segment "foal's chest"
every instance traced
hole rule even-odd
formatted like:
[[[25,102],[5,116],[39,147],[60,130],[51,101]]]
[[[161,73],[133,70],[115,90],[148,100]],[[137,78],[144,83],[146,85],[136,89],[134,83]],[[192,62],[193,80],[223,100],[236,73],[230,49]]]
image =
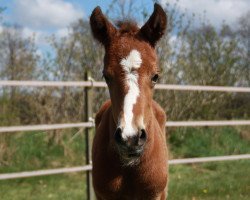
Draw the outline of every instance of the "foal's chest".
[[[150,199],[155,199],[156,196],[165,189],[167,181],[167,173],[162,172],[161,176],[157,177],[155,173],[149,174],[135,174],[139,171],[134,170],[136,171],[128,171],[122,175],[116,177],[110,178],[106,185],[104,186],[106,189],[106,195],[108,195],[113,194],[111,198],[114,199],[127,200],[125,199],[134,200],[141,199],[145,200]]]

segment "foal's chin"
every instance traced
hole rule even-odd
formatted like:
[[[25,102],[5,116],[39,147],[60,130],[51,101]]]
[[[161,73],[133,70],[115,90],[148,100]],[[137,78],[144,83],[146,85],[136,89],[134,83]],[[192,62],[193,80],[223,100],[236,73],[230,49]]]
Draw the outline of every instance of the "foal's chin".
[[[139,165],[140,163],[140,157],[134,157],[120,156],[120,161],[121,159],[122,166],[126,167],[130,167]]]
[[[132,153],[128,151],[120,149],[121,148],[117,147],[119,158],[120,156],[120,159],[122,166],[126,167],[130,167],[135,166],[140,164],[141,159],[143,152],[144,151],[138,152],[132,152]]]

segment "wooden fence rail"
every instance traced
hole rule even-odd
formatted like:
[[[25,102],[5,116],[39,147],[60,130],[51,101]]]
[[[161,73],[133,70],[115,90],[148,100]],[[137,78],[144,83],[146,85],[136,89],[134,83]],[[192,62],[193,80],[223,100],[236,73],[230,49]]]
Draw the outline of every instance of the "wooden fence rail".
[[[65,168],[51,169],[43,170],[31,171],[12,173],[0,174],[0,180],[14,179],[19,178],[25,178],[37,176],[53,175],[58,174],[68,173],[77,172],[88,171],[92,170],[92,165],[84,165],[86,166],[73,167]],[[246,159],[250,159],[250,154],[245,154],[241,155],[237,155],[223,156],[207,157],[195,158],[177,159],[169,160],[169,165],[185,164],[200,163],[212,162],[225,161],[241,160]]]
[[[73,128],[93,128],[94,126],[94,122],[92,121],[88,121],[90,122],[73,123],[61,124],[48,124],[36,125],[18,126],[14,126],[0,127],[0,134],[3,133],[10,132],[25,131],[29,131],[50,130],[62,129]],[[192,127],[221,126],[245,126],[250,125],[250,120],[229,120],[227,121],[170,121],[166,122],[166,127]]]
[[[0,80],[0,86],[7,86],[14,87],[12,86],[33,87],[96,87],[103,88],[107,87],[106,83],[105,82],[95,81],[90,81],[94,79],[88,77],[88,81],[10,81]],[[250,87],[236,87],[216,86],[211,86],[191,85],[183,85],[163,84],[157,84],[154,89],[167,90],[172,90],[193,91],[200,91],[221,92],[238,92],[249,93],[250,91]]]

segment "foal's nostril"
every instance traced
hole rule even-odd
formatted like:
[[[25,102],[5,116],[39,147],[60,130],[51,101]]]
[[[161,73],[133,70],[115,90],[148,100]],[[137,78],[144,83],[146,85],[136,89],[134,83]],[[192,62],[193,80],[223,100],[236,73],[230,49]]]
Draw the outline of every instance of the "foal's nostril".
[[[143,128],[140,133],[140,137],[138,137],[142,140],[146,140],[147,135],[146,137],[146,132]]]
[[[117,128],[115,132],[114,138],[115,136],[115,141],[118,143],[122,143],[123,139],[122,141],[122,129],[121,128]]]
[[[141,129],[139,137],[139,145],[144,145],[144,143],[145,143],[147,138],[146,131],[143,129]]]
[[[122,134],[122,130],[121,128],[117,128],[114,135],[115,142],[120,146],[121,146],[129,148],[139,148],[143,147],[146,141],[147,137],[146,131],[143,129],[142,129],[136,134],[132,136],[130,136],[125,139],[123,139]]]

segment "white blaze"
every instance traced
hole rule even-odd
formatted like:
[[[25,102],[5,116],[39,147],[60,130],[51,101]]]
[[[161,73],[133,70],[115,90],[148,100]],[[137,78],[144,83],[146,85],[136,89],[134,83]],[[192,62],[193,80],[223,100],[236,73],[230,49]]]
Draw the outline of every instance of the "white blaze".
[[[128,87],[128,92],[125,97],[124,101],[124,105],[123,109],[124,113],[124,128],[122,133],[122,137],[125,138],[132,136],[137,133],[137,129],[133,126],[133,121],[132,123],[133,117],[133,107],[136,102],[140,92],[138,84],[138,76],[137,69],[139,69],[141,65],[142,61],[140,52],[136,50],[132,50],[127,57],[122,59],[120,63],[124,70],[126,74],[125,75],[126,84]]]

